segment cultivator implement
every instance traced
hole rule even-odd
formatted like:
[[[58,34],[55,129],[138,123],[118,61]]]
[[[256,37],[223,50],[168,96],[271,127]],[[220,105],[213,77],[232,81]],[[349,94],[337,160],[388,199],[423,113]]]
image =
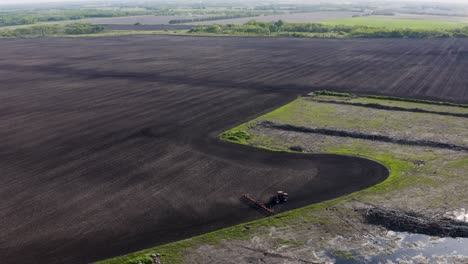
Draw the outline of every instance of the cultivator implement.
[[[240,197],[240,201],[255,209],[261,213],[266,216],[270,216],[274,214],[274,211],[266,206],[265,204],[254,199],[247,194],[245,194]]]

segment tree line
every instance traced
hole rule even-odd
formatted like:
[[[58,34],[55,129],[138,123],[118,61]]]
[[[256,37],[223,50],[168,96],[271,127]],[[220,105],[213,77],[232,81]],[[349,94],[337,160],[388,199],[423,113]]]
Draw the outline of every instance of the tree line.
[[[13,29],[6,29],[0,30],[0,37],[41,37],[61,35],[70,35],[89,34],[93,34],[101,32],[104,30],[104,27],[87,23],[75,23],[71,24],[64,25],[56,24],[48,24],[34,25],[26,27],[21,27]]]
[[[273,35],[299,37],[339,37],[362,38],[437,38],[460,37],[468,37],[468,26],[452,29],[440,29],[428,30],[403,28],[399,29],[391,29],[382,27],[360,26],[338,25],[330,25],[319,23],[286,23],[280,20],[273,22],[260,22],[255,20],[251,20],[243,25],[216,25],[200,26],[192,29],[190,32],[195,33],[209,33],[233,35],[245,34],[256,35]]]
[[[134,15],[138,15],[145,14],[145,12],[137,11],[106,10],[82,9],[78,10],[63,10],[41,11],[28,11],[6,12],[0,12],[0,25],[6,26],[13,25],[21,25],[34,24],[38,22],[48,22],[70,20],[77,20],[86,18],[109,17],[118,17]]]

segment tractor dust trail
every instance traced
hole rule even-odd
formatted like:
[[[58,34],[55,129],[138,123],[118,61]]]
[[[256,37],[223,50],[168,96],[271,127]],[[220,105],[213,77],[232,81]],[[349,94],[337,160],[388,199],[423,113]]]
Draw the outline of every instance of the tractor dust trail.
[[[389,87],[390,77],[400,81],[403,73],[430,50],[436,55],[440,43],[462,49],[466,46],[463,40],[319,40],[251,38],[222,38],[162,36],[127,36],[103,38],[0,40],[0,91],[0,139],[0,258],[2,263],[84,263],[114,256],[207,232],[260,217],[258,213],[238,201],[241,194],[248,193],[259,199],[265,199],[278,190],[288,191],[290,198],[286,210],[333,198],[366,188],[384,180],[388,174],[387,169],[378,163],[361,158],[333,155],[309,155],[278,153],[222,142],[217,138],[221,132],[274,109],[316,89],[335,87],[336,89],[467,102],[468,96],[465,92],[466,75],[451,78],[446,87],[430,87],[417,95],[401,81],[396,92],[377,89],[376,87]],[[337,72],[356,64],[362,73],[373,71],[372,78],[357,74],[347,74],[342,79]],[[408,49],[406,60],[392,61]],[[410,78],[430,78],[422,67],[421,74]],[[381,65],[384,60],[389,64],[377,72],[374,63]],[[468,64],[461,62],[455,66],[465,72]],[[286,78],[292,73],[296,78]]]

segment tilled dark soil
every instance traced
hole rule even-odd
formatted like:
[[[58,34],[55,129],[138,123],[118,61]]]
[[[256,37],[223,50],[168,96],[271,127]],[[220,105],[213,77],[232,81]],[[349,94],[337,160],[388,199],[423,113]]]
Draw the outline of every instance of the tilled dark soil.
[[[256,218],[261,215],[238,202],[239,195],[246,193],[263,200],[279,188],[290,193],[289,209],[350,193],[375,184],[387,178],[387,171],[381,164],[358,158],[330,155],[307,155],[278,153],[220,142],[217,138],[219,133],[284,104],[303,94],[319,89],[334,89],[466,102],[468,98],[466,87],[466,40],[317,40],[262,38],[226,38],[159,36],[129,36],[106,38],[0,40],[0,139],[0,258],[2,263],[85,263],[176,240]]]

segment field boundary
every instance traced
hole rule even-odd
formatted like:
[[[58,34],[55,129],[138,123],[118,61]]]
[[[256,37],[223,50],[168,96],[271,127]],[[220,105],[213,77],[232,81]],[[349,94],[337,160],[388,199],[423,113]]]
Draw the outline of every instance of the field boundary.
[[[435,105],[444,106],[451,106],[464,108],[468,108],[468,104],[452,103],[454,102],[437,101],[424,99],[408,98],[394,96],[376,95],[372,95],[364,93],[359,95],[351,93],[343,92],[339,91],[319,90],[308,94],[307,96],[311,97],[323,95],[324,96],[335,96],[340,97],[359,98],[357,97],[366,98],[383,100],[398,101],[416,103]]]
[[[407,108],[391,106],[387,106],[378,104],[370,103],[363,103],[349,102],[341,101],[327,100],[313,99],[313,101],[323,103],[346,105],[362,107],[370,108],[389,111],[411,112],[414,113],[423,113],[440,115],[451,116],[457,117],[468,118],[468,112],[467,114],[459,113],[455,113],[435,111],[426,110],[418,108]]]
[[[464,151],[468,152],[468,147],[461,146],[457,145],[423,140],[409,140],[379,135],[366,134],[362,133],[346,131],[342,130],[336,130],[320,128],[311,128],[286,124],[282,124],[269,121],[261,121],[258,125],[262,126],[266,128],[271,128],[280,130],[323,135],[329,136],[348,137],[348,138],[361,139],[390,143],[413,146],[424,146],[436,148],[447,149],[459,151]]]

